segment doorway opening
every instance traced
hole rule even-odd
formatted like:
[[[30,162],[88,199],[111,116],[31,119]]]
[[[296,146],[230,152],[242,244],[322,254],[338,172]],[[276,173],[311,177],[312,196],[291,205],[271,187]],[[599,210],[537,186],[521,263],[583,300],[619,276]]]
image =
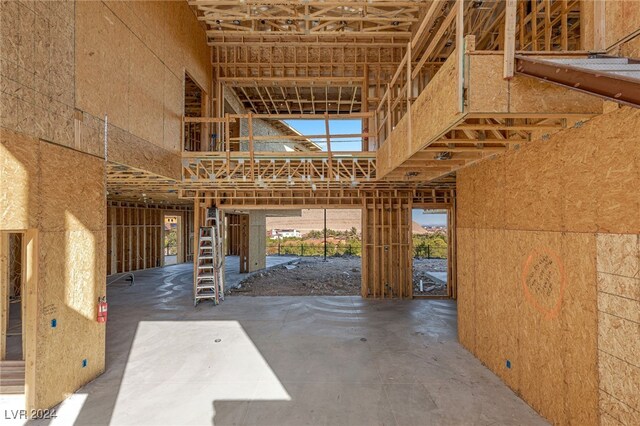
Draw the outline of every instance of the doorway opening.
[[[0,387],[0,394],[24,394],[25,372],[25,326],[25,303],[26,293],[25,289],[26,277],[26,254],[25,235],[20,232],[0,233]]]
[[[413,224],[412,231],[413,253],[413,291],[414,297],[451,297],[451,292],[449,280],[449,272],[450,268],[449,255],[450,249],[449,244],[450,238],[448,214],[447,210],[439,210],[415,208],[412,211]]]
[[[174,215],[164,215],[164,228],[163,247],[164,265],[166,266],[181,263],[180,254],[180,247],[181,249],[180,238],[181,234],[180,229],[180,216]]]

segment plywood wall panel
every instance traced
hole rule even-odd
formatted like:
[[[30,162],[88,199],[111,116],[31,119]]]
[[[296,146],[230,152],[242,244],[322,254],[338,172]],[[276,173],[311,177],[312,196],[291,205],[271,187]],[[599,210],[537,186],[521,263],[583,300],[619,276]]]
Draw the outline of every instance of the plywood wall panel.
[[[106,113],[111,123],[123,129],[128,129],[130,124],[129,111],[129,85],[131,66],[131,47],[134,38],[120,19],[107,7],[101,2],[78,2],[76,9],[77,22],[76,31],[77,35],[76,48],[76,104],[78,108],[98,118],[103,118]]]
[[[457,294],[458,316],[458,335],[460,343],[470,351],[475,354],[476,348],[475,330],[476,318],[476,310],[475,283],[476,277],[475,270],[476,254],[475,229],[469,228],[458,228],[457,251],[458,259],[465,260],[458,265],[458,271],[457,282],[458,290]]]
[[[0,212],[9,212],[0,224],[3,230],[18,229],[25,230],[38,242],[34,246],[33,285],[27,292],[32,301],[25,320],[28,328],[26,358],[27,395],[28,408],[47,408],[56,404],[78,388],[98,375],[104,368],[104,326],[96,321],[97,296],[104,295],[105,283],[105,230],[104,165],[101,159],[3,129],[0,161],[2,165],[0,176],[12,179],[0,186]],[[82,359],[88,359],[88,367],[82,367]],[[55,329],[51,327],[51,319],[58,321]],[[23,212],[20,216],[10,213],[14,210]]]
[[[129,131],[135,135],[158,146],[163,146],[163,120],[164,110],[163,106],[164,68],[162,62],[140,40],[133,38],[130,46],[131,52],[129,80],[129,103],[128,107],[130,122]]]
[[[383,177],[431,141],[443,134],[461,115],[457,112],[460,107],[459,98],[450,94],[457,93],[457,69],[456,56],[454,52],[414,102],[411,107],[411,138],[409,138],[408,119],[406,115],[397,123],[391,136],[382,145],[378,151],[377,160],[378,176]]]
[[[562,204],[563,198],[562,176],[558,173],[562,160],[554,150],[558,147],[558,142],[546,141],[536,141],[519,150],[504,156],[505,178],[505,225],[508,229],[535,230],[555,230],[562,228],[563,218]],[[495,163],[494,167],[499,167],[501,163]],[[493,182],[486,185],[492,187]]]
[[[597,270],[599,272],[626,277],[637,277],[640,270],[640,260],[638,257],[638,235],[634,234],[599,234],[597,238]]]
[[[494,77],[503,73],[503,58],[499,55],[470,54],[469,57],[467,73],[468,99],[468,112],[510,112],[514,113],[535,112],[567,112],[602,113],[602,100],[592,96],[524,76],[516,76],[509,81]]]
[[[606,46],[608,47],[621,40],[640,28],[640,3],[633,1],[608,1],[605,8],[606,30],[605,36],[606,40]]]
[[[0,193],[0,222],[5,230],[36,228],[39,220],[38,207],[40,189],[38,185],[37,173],[39,154],[36,141],[0,127],[0,188],[4,189]]]
[[[595,201],[598,206],[597,213],[598,232],[607,232],[616,233],[629,232],[640,233],[640,191],[629,190],[633,188],[640,188],[640,135],[637,131],[634,138],[615,135],[610,139],[602,136],[596,139],[598,143],[598,149],[595,154],[594,161],[598,164],[597,171],[597,176],[600,180],[598,196]],[[640,125],[640,111],[638,111],[624,124],[635,129]],[[605,136],[607,131],[603,129]]]
[[[484,162],[458,172],[458,234],[459,324],[461,341],[541,414],[556,423],[594,424],[636,415],[636,410],[629,402],[632,385],[637,385],[638,365],[625,360],[624,366],[615,363],[638,353],[640,310],[640,243],[638,239],[637,221],[640,217],[640,193],[629,188],[637,188],[639,140],[634,125],[638,112],[630,108],[613,108],[607,114],[510,151],[499,160]],[[604,408],[600,391],[613,395],[624,407]],[[500,210],[502,194],[505,217],[502,226],[494,219]],[[625,235],[601,234],[624,229]],[[504,363],[508,359],[512,362],[509,370]],[[468,300],[473,288],[473,301]]]
[[[640,412],[623,403],[605,391],[600,391],[600,405],[602,408],[601,425],[605,425],[610,424],[619,426],[620,424],[627,425],[633,425],[640,424]]]
[[[640,400],[637,396],[637,384],[640,383],[640,369],[631,365],[626,362],[604,352],[601,352],[599,358],[600,380],[600,386],[603,391],[613,396],[636,412],[640,412]]]
[[[595,143],[585,143],[585,141],[594,141],[598,138],[593,129],[576,129],[572,132],[579,132],[581,137],[562,138],[560,152],[564,167],[572,172],[562,177],[565,187],[571,189],[563,191],[564,200],[562,206],[564,222],[566,229],[581,232],[596,232],[598,227],[597,216],[597,211],[600,207],[597,202],[600,190],[598,183],[600,176],[594,170],[597,147]]]
[[[148,142],[116,127],[110,126],[109,131],[108,154],[109,160],[121,164],[126,164],[162,176],[177,180],[181,180],[181,162],[179,154]]]
[[[49,231],[57,231],[87,229],[93,231],[103,230],[106,222],[104,203],[105,197],[105,185],[104,178],[98,179],[78,179],[78,173],[85,173],[89,176],[101,177],[104,172],[104,162],[97,158],[88,156],[76,151],[59,147],[51,144],[43,143],[40,147],[40,155],[42,159],[40,169],[40,188],[41,194],[39,206],[39,213],[41,226]],[[73,190],[61,192],[59,188],[68,188]]]
[[[475,175],[476,168],[472,165],[467,168],[465,173],[457,175],[456,205],[459,207],[456,212],[456,222],[458,228],[469,228],[474,227],[474,212],[476,211],[474,203],[474,198],[477,193],[475,190],[475,184],[476,180]]]
[[[181,140],[181,118],[183,111],[184,75],[187,71],[207,93],[211,94],[212,70],[210,62],[210,50],[206,43],[206,35],[186,2],[78,2],[76,6],[77,34],[75,41],[76,94],[77,108],[101,120],[107,114],[113,127],[109,132],[109,143],[114,146],[112,154],[116,161],[172,178],[180,177],[180,160],[175,154],[179,153]]]
[[[468,90],[468,110],[478,112],[501,112],[508,111],[509,101],[509,83],[505,80],[494,77],[503,74],[503,64],[494,57],[486,55],[470,55],[466,74],[467,80],[482,81],[482,84],[467,84]]]
[[[180,151],[181,147],[182,127],[182,120],[184,97],[184,82],[178,78],[168,70],[165,70],[164,75],[163,101],[164,143],[164,148],[169,151],[173,152]]]
[[[104,350],[105,326],[96,322],[97,298],[105,294],[105,278],[106,273],[104,260],[105,240],[104,231],[75,230],[62,232],[41,232],[39,236],[41,249],[38,304],[41,315],[38,321],[38,326],[36,363],[37,393],[36,400],[39,407],[51,407],[98,375],[104,370]],[[51,328],[51,319],[56,319],[57,325],[55,329]],[[83,367],[82,362],[87,359],[87,366]]]
[[[598,355],[597,315],[596,252],[594,235],[587,233],[562,233],[562,256],[566,278],[566,282],[560,319],[565,333],[564,341],[565,345],[564,366],[566,374],[565,383],[567,421],[575,422],[577,424],[596,424],[598,420],[598,380],[596,376]]]

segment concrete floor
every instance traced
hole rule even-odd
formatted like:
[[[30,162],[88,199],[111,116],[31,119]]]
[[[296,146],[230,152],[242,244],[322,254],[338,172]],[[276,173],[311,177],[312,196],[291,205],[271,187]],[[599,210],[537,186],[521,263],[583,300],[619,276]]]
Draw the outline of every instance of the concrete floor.
[[[193,308],[191,296],[191,265],[178,265],[136,273],[136,286],[128,287],[125,283],[109,285],[109,321],[107,325],[107,372],[80,390],[57,409],[60,424],[171,425],[203,424],[322,425],[540,425],[547,423],[456,342],[456,303],[444,300],[384,301],[364,300],[359,297],[256,297],[230,296],[218,307],[206,301]]]

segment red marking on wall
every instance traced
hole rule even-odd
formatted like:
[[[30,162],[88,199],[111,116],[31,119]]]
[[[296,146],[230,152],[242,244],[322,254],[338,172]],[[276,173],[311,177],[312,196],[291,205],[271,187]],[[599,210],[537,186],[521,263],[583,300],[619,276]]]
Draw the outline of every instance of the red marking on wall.
[[[530,253],[525,262],[522,273],[522,284],[525,296],[528,302],[548,320],[556,318],[560,312],[563,300],[566,284],[566,276],[563,262],[561,258],[557,253],[550,249],[546,248],[536,248]],[[550,307],[541,305],[538,299],[533,293],[551,298],[558,285],[559,287],[555,302]]]

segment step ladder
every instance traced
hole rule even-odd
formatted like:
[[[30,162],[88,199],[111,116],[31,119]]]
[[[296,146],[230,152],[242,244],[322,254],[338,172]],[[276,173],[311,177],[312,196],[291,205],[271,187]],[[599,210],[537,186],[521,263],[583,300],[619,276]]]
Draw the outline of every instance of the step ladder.
[[[222,239],[222,225],[220,216],[220,212],[216,207],[205,210],[207,211],[203,226],[199,228],[198,252],[196,254],[196,273],[194,285],[194,307],[199,301],[208,299],[213,300],[216,305],[224,300],[224,261]]]

